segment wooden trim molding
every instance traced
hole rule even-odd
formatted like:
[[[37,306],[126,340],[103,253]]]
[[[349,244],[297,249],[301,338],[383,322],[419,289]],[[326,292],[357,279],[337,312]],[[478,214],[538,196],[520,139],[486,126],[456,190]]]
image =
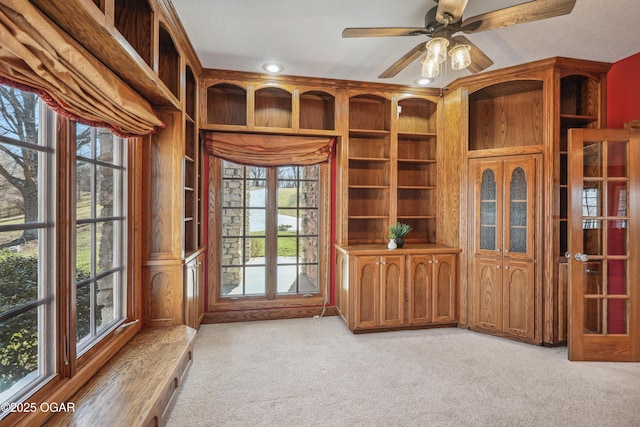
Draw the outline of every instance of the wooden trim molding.
[[[326,317],[338,315],[336,308],[334,306],[325,308],[321,307],[280,308],[270,309],[236,310],[222,311],[218,311],[206,313],[202,324],[228,323],[261,320],[272,320],[302,318],[312,318],[316,316],[324,316]]]

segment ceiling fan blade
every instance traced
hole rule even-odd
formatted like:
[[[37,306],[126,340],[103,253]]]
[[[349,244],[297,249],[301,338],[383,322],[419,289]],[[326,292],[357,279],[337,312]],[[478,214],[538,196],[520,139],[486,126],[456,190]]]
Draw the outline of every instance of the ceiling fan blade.
[[[443,24],[450,24],[458,22],[462,17],[465,8],[469,0],[439,0],[438,3],[436,15],[436,20]],[[444,15],[447,14],[450,18]]]
[[[395,76],[412,62],[420,56],[426,52],[426,42],[421,42],[408,52],[380,75],[379,74],[379,78],[390,78]]]
[[[460,30],[467,34],[475,33],[509,26],[517,24],[535,21],[568,14],[573,10],[576,0],[536,0],[472,17],[463,21]]]
[[[477,73],[493,65],[493,61],[487,56],[476,46],[472,43],[465,37],[460,35],[452,38],[453,44],[462,44],[469,45],[471,48],[469,52],[471,59],[471,64],[466,68],[472,73]]]
[[[429,34],[429,32],[426,28],[414,27],[379,27],[377,28],[347,28],[343,30],[342,35],[343,38],[368,37],[379,37],[402,36],[411,36]]]

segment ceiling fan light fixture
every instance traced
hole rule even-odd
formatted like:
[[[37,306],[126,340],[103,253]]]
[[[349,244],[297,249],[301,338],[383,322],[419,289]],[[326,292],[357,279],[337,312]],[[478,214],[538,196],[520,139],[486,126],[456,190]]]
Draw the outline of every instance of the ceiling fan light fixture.
[[[471,63],[470,52],[470,46],[465,44],[459,44],[454,47],[448,52],[451,57],[451,66],[453,70],[459,70],[467,68]]]
[[[439,72],[440,64],[432,60],[430,60],[429,56],[427,56],[421,60],[422,66],[422,71],[421,73],[423,77],[428,79],[432,79],[438,76]]]
[[[443,63],[446,59],[447,49],[449,42],[446,38],[440,37],[436,37],[426,43],[427,53],[427,60],[432,61],[438,64]]]

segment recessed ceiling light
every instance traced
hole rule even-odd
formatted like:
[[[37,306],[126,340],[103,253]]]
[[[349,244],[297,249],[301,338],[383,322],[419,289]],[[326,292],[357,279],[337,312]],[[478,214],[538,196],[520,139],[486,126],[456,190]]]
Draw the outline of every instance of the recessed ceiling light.
[[[416,84],[421,85],[427,85],[432,82],[432,79],[425,78],[421,78],[416,81]]]
[[[280,64],[272,63],[266,63],[268,64],[264,64],[263,68],[268,72],[271,73],[278,73],[282,71],[282,66],[278,65]]]

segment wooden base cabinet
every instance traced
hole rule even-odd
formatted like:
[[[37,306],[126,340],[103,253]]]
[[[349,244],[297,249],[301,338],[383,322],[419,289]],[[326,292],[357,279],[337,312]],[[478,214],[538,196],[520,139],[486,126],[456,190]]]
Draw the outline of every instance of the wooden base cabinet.
[[[457,253],[459,249],[429,244],[420,244],[408,248],[389,250],[380,245],[356,245],[345,247],[337,246],[337,306],[341,315],[352,332],[443,324],[456,324]]]
[[[411,254],[407,256],[409,269],[407,281],[408,301],[408,309],[407,320],[409,325],[424,325],[432,323],[451,323],[456,321],[456,308],[457,258],[456,254],[439,254],[433,255]]]
[[[535,336],[535,297],[534,264],[530,262],[489,259],[480,258],[475,261],[474,275],[476,306],[476,317],[474,321],[475,327],[500,334],[506,334],[528,340],[533,340]]]
[[[351,302],[354,315],[354,327],[358,329],[402,325],[404,321],[404,288],[405,260],[403,255],[386,255],[384,256],[363,256],[354,258],[353,280],[354,288],[354,297]]]
[[[185,272],[184,307],[185,319],[184,317],[185,324],[193,328],[197,329],[204,318],[204,261],[206,256],[205,252],[201,250],[196,253],[186,260],[184,267]]]

